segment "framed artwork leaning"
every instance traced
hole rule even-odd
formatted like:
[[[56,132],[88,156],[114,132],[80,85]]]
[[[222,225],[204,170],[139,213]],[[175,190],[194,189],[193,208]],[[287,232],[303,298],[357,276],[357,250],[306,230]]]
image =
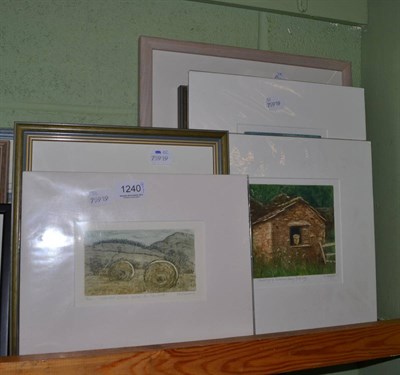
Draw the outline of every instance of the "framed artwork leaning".
[[[228,150],[228,137],[226,131],[211,131],[172,129],[143,129],[136,127],[127,127],[69,124],[15,123],[15,131],[16,163],[15,167],[16,173],[20,175],[23,170],[94,172],[113,172],[174,173],[227,174],[229,169]]]
[[[12,201],[12,191],[13,185],[12,187],[13,177],[13,166],[14,144],[14,130],[12,129],[0,129],[0,141],[3,141],[8,142],[8,160],[9,158],[8,167],[8,176],[7,199],[6,203],[11,203]]]
[[[229,172],[228,133],[223,131],[203,131],[172,129],[167,129],[88,125],[64,124],[16,123],[14,141],[15,150],[14,173],[14,189],[13,262],[12,310],[18,312],[19,278],[19,251],[20,219],[22,192],[22,175],[24,171],[97,172],[172,174],[225,174]],[[12,314],[12,343],[14,354],[17,350],[18,332],[18,313]]]
[[[372,178],[370,142],[362,141],[280,137],[258,135],[230,134],[230,166],[232,174],[244,174],[249,176],[255,318],[255,333],[266,333],[306,329],[375,321],[377,317]]]
[[[19,354],[29,354],[123,347],[249,335],[253,334],[253,318],[247,176],[52,172],[24,172],[22,192],[21,262]],[[220,211],[225,213],[222,221]]]
[[[178,127],[178,87],[188,85],[188,72],[192,70],[273,78],[338,85],[352,86],[351,63],[345,61],[289,54],[277,52],[238,47],[211,44],[187,41],[141,36],[139,40],[140,61],[139,72],[139,125],[143,127]]]
[[[0,355],[5,356],[9,354],[9,333],[10,311],[10,299],[11,277],[11,204],[0,204],[0,281]]]
[[[7,203],[8,198],[9,180],[9,174],[10,152],[10,140],[0,140],[0,203]]]

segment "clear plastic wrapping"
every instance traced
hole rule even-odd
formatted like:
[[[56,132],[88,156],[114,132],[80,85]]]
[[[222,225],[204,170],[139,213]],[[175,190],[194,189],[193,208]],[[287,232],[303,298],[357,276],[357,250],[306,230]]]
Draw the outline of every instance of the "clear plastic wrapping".
[[[122,174],[108,173],[24,172],[22,191],[20,311],[20,354],[27,354],[155,344],[253,334],[253,322],[247,182],[247,176]]]
[[[258,185],[258,196],[274,191],[274,201],[268,200],[271,208],[264,211],[262,216],[252,215],[253,239],[253,258],[257,255],[255,251],[260,228],[265,230],[261,237],[266,239],[263,250],[271,269],[277,263],[286,273],[281,272],[278,276],[260,276],[254,279],[255,323],[256,333],[265,333],[314,328],[373,321],[377,319],[372,178],[370,142],[361,141],[273,137],[238,134],[230,134],[230,164],[231,174],[249,174],[250,191]],[[321,194],[328,189],[333,193],[328,205],[313,205],[311,198],[322,200]],[[314,267],[328,262],[333,266],[323,273],[317,274]],[[306,262],[311,268],[303,268],[303,259],[312,255],[319,257],[313,262]],[[252,211],[260,210],[256,200],[250,204]],[[297,273],[288,274],[287,270],[291,271],[298,265]],[[289,195],[289,200],[282,194]]]
[[[366,140],[364,90],[360,88],[265,78],[237,75],[190,71],[189,76],[188,122],[189,128],[198,129],[212,129],[227,130],[233,133],[271,133],[309,136],[327,138]]]

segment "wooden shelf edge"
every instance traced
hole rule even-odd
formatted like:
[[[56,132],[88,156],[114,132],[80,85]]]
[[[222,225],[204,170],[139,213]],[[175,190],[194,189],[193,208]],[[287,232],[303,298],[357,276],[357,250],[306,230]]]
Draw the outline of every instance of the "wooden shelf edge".
[[[164,374],[168,373],[181,374],[224,374],[233,373],[270,374],[353,363],[375,359],[381,359],[400,355],[400,319],[336,327],[226,339],[152,346],[40,355],[5,357],[0,359],[0,371],[1,375],[14,374],[74,374],[74,375],[99,373],[116,374]]]

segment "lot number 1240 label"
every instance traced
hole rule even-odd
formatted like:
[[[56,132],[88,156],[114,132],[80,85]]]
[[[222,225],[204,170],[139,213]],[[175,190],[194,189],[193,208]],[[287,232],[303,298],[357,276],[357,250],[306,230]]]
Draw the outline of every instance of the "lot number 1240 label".
[[[144,194],[144,183],[142,182],[131,182],[127,183],[123,183],[118,185],[118,196],[121,198],[139,198],[143,196]]]

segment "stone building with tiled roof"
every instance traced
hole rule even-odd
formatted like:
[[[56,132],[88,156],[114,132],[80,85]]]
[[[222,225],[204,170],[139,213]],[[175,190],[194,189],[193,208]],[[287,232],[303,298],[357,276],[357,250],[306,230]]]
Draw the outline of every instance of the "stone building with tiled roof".
[[[253,254],[260,259],[267,261],[279,256],[283,260],[301,260],[319,262],[324,260],[322,250],[322,246],[325,242],[326,230],[326,220],[319,212],[300,196],[294,197],[290,197],[282,193],[261,210],[260,205],[253,202],[252,221],[253,249]]]

